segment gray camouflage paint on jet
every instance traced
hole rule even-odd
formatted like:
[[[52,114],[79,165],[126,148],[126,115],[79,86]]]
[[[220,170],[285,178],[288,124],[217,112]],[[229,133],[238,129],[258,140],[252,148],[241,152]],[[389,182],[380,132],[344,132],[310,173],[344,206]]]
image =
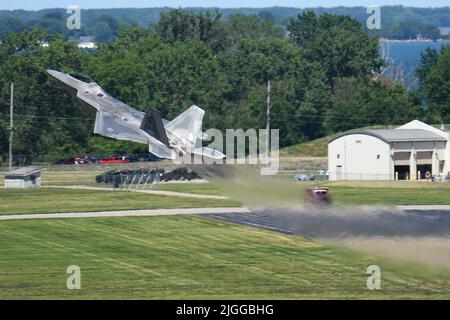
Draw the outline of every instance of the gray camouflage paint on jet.
[[[161,158],[174,160],[187,153],[220,160],[226,156],[217,150],[201,146],[201,140],[208,138],[202,131],[202,122],[205,111],[194,105],[171,121],[162,119],[159,112],[151,107],[146,113],[139,111],[116,99],[103,90],[99,85],[87,77],[71,74],[67,74],[53,70],[46,71],[86,105],[96,114],[94,133],[107,137],[120,140],[127,140],[149,145],[149,152]]]

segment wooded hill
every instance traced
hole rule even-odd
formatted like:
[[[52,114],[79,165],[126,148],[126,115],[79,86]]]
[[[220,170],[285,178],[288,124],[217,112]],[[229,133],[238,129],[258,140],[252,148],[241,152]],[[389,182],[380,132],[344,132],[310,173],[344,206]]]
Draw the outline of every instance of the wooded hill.
[[[0,40],[8,33],[30,30],[36,27],[43,28],[50,32],[61,33],[67,37],[71,36],[90,35],[95,36],[98,41],[110,40],[118,35],[118,30],[122,27],[137,26],[141,28],[150,28],[158,22],[160,14],[170,12],[172,8],[163,7],[159,8],[132,8],[110,9],[90,9],[82,10],[82,31],[69,31],[65,26],[65,19],[68,15],[65,8],[34,11],[18,10],[8,11],[4,10],[0,11]],[[438,8],[419,8],[399,6],[381,6],[382,20],[382,30],[369,31],[371,35],[394,39],[414,39],[419,35],[426,38],[437,39],[441,37],[438,27],[450,27],[450,7]],[[269,20],[284,28],[288,26],[291,19],[299,14],[312,11],[319,15],[324,13],[344,15],[348,15],[360,22],[366,30],[366,21],[369,16],[366,7],[360,6],[356,7],[314,8],[303,9],[286,7],[254,8],[202,8],[194,7],[185,9],[196,14],[202,12],[220,13],[226,20],[236,14],[257,16],[265,20]]]

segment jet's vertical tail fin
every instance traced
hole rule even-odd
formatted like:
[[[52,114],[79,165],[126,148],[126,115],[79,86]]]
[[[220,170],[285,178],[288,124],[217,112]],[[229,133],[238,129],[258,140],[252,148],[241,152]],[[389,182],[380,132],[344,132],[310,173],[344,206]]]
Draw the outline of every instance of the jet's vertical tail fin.
[[[161,142],[168,147],[170,147],[169,141],[167,136],[165,130],[159,111],[152,108],[149,108],[146,113],[142,122],[140,126],[140,129],[146,132],[151,136],[155,138]]]
[[[197,106],[193,105],[174,119],[165,125],[165,129],[175,136],[180,139],[183,143],[190,144],[192,148],[195,146],[197,139],[201,139],[202,135],[202,130],[201,132],[203,118],[205,111]]]

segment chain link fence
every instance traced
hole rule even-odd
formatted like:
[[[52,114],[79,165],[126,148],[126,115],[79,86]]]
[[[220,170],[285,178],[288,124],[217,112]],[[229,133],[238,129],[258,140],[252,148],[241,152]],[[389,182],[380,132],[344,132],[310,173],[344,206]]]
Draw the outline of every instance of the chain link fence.
[[[107,175],[106,172],[115,171],[154,170],[161,168],[165,168],[165,170],[173,170],[177,166],[168,161],[160,161],[156,162],[135,162],[119,164],[82,164],[60,165],[45,163],[36,163],[32,164],[43,168],[42,175],[42,186],[85,186],[111,188],[112,185],[107,178],[101,179],[97,179],[98,176]],[[0,186],[4,186],[4,176],[9,170],[7,166],[0,166]],[[127,185],[136,184],[144,179],[144,174],[142,174],[142,179],[138,178],[132,184],[130,178],[127,179],[126,175],[122,175],[122,183]],[[150,180],[147,176],[145,181],[149,184]]]

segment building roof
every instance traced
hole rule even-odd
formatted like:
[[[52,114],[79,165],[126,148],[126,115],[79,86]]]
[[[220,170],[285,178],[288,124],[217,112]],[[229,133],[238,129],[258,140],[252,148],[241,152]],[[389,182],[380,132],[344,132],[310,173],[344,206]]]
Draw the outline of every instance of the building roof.
[[[77,48],[88,49],[95,49],[99,47],[93,42],[80,42],[77,46],[79,47]]]
[[[37,166],[29,166],[27,167],[23,167],[9,172],[5,175],[23,176],[26,176],[34,173],[42,171],[42,168],[41,168]]]
[[[439,135],[429,131],[420,129],[369,129],[365,130],[354,130],[345,132],[337,135],[330,140],[329,143],[343,136],[354,134],[364,134],[373,136],[378,138],[388,143],[393,142],[402,142],[435,141],[447,141],[446,139]]]
[[[442,36],[446,36],[450,35],[450,27],[439,27],[440,35]]]
[[[94,42],[95,37],[93,36],[80,36],[79,39],[79,43]]]

